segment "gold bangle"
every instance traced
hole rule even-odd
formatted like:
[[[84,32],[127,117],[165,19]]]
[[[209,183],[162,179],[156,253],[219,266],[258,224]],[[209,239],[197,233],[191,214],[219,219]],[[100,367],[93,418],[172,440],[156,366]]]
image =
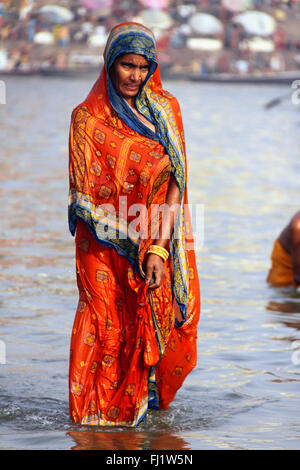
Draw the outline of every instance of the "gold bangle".
[[[168,259],[169,253],[166,249],[158,245],[151,245],[147,251],[147,254],[153,253],[151,254],[156,254],[162,258],[164,262]]]

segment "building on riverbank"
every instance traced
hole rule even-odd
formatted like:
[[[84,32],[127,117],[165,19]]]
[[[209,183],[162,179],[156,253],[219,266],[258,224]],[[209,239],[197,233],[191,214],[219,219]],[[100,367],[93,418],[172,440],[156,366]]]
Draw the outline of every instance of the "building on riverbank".
[[[113,25],[125,21],[135,21],[142,22],[151,28],[157,37],[158,51],[163,72],[173,76],[200,75],[227,73],[236,75],[255,74],[273,74],[289,71],[300,71],[300,4],[299,0],[288,1],[274,0],[235,0],[231,1],[197,0],[184,1],[178,0],[132,0],[64,0],[53,2],[45,0],[1,0],[0,5],[0,68],[1,72],[22,73],[33,73],[42,70],[82,70],[99,68],[102,62],[102,54],[107,35]]]

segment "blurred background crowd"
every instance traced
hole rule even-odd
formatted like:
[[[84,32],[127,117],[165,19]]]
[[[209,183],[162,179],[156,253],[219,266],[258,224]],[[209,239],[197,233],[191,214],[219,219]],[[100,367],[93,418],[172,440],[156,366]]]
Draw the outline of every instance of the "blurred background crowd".
[[[200,75],[216,73],[245,74],[273,74],[286,71],[296,71],[300,69],[300,0],[109,0],[63,0],[59,1],[43,0],[1,0],[0,5],[0,72],[5,73],[33,73],[41,70],[84,70],[99,67],[103,60],[102,55],[108,33],[115,24],[125,21],[137,21],[151,28],[156,36],[162,72],[173,76]]]

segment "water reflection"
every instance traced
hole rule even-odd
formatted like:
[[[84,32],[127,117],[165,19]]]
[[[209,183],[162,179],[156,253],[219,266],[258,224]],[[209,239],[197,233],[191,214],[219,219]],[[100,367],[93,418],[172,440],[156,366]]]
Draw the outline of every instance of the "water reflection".
[[[269,301],[266,307],[266,310],[276,313],[274,317],[275,320],[280,322],[286,326],[300,330],[300,299],[297,301],[289,299],[279,301]]]
[[[109,431],[105,432],[95,431],[71,431],[65,434],[72,438],[76,445],[71,447],[71,450],[154,450],[190,450],[188,443],[181,437],[176,435],[164,432],[158,433],[146,433],[133,431],[125,431]]]

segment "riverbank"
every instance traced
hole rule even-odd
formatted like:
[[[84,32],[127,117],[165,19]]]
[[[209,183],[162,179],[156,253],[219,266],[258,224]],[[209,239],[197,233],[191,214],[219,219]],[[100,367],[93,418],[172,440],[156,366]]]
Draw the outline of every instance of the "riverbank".
[[[300,72],[300,38],[299,33],[300,5],[295,1],[291,7],[280,2],[275,3],[260,2],[252,13],[269,16],[255,20],[256,32],[236,24],[234,12],[212,2],[207,2],[206,6],[194,4],[194,10],[219,24],[222,32],[213,34],[211,30],[207,33],[189,25],[194,16],[191,12],[186,16],[182,16],[183,12],[172,2],[169,6],[170,27],[159,30],[157,41],[158,56],[162,77],[177,80],[195,80],[208,82],[237,83],[287,83],[291,79],[297,79]],[[20,18],[13,4],[2,19],[3,24],[0,36],[0,75],[30,76],[35,75],[54,77],[80,77],[97,75],[103,63],[103,53],[106,37],[113,24],[127,19],[143,21],[143,13],[138,2],[131,3],[136,6],[129,12],[115,11],[111,17],[99,18],[91,12],[79,13],[74,2],[70,0],[66,4],[74,16],[73,21],[66,24],[70,34],[65,42],[59,39],[58,31],[62,26],[47,23],[38,16],[38,12],[44,1],[39,0],[27,18]],[[48,35],[49,43],[44,36],[43,43],[31,31],[31,20],[34,24],[34,33]],[[267,33],[264,28],[272,19],[275,23],[275,27]]]
[[[163,80],[180,80],[197,82],[231,84],[261,84],[290,85],[295,81],[300,79],[300,70],[287,72],[273,73],[272,72],[266,73],[241,74],[223,73],[192,74],[184,71],[178,72],[173,72],[171,68],[167,67],[161,67],[161,75]],[[70,79],[75,78],[90,79],[96,79],[100,73],[101,66],[96,67],[58,69],[54,67],[35,69],[12,70],[0,71],[0,78],[5,79],[5,77],[24,77],[38,76],[48,78],[63,78]]]

